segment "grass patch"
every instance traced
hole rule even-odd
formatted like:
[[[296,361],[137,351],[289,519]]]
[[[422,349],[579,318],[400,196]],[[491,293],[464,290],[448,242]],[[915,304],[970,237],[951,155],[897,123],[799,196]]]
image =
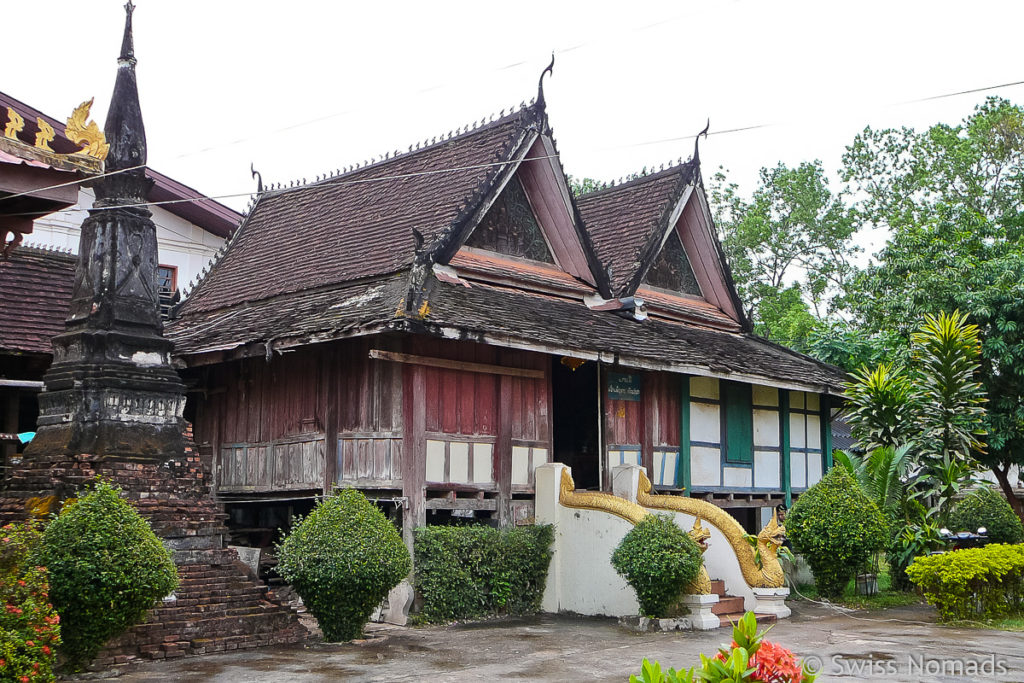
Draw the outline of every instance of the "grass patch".
[[[951,622],[945,625],[952,627],[959,628],[987,629],[1014,632],[1024,632],[1024,618],[1018,617],[989,620],[980,620],[976,621],[972,620]]]
[[[856,593],[855,580],[851,580],[844,590],[842,597],[830,601],[835,604],[854,609],[877,610],[919,604],[922,600],[916,593],[900,591],[891,589],[891,579],[888,571],[883,570],[877,576],[878,592],[873,595],[860,595]],[[798,591],[793,591],[793,599],[806,599],[816,600],[820,599],[816,586],[812,584],[796,586]]]

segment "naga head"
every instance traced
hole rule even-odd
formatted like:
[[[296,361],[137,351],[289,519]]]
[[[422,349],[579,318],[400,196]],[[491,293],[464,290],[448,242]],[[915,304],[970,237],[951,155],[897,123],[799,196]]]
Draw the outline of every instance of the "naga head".
[[[702,526],[700,517],[696,517],[692,530],[687,533],[696,543],[703,554],[708,548],[708,541],[711,536],[711,532],[706,528]]]
[[[757,537],[759,541],[763,542],[772,549],[776,551],[782,546],[786,539],[785,532],[785,527],[778,522],[778,514],[776,510],[769,522],[760,532]]]

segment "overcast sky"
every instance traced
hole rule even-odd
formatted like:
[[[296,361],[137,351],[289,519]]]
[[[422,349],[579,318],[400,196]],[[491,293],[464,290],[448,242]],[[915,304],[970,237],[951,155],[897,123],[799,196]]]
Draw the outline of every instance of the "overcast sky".
[[[938,121],[957,122],[989,93],[1024,101],[1024,85],[906,105],[905,101],[1024,80],[1020,32],[1024,19],[1024,2],[758,2],[751,0],[688,2],[450,2],[368,3],[243,0],[140,0],[134,17],[138,74],[152,167],[215,197],[254,190],[248,168],[252,161],[268,183],[313,176],[440,134],[535,96],[538,75],[556,51],[554,77],[545,85],[549,114],[567,172],[606,180],[692,154],[693,136],[710,117],[712,132],[765,124],[770,127],[716,135],[701,143],[706,178],[721,164],[747,194],[754,188],[759,167],[819,159],[834,173],[845,147],[865,125],[924,127]],[[78,103],[95,95],[94,117],[102,123],[113,85],[124,17],[121,0],[44,1],[6,6],[1,90],[63,120]],[[222,200],[239,209],[248,201],[243,197]]]

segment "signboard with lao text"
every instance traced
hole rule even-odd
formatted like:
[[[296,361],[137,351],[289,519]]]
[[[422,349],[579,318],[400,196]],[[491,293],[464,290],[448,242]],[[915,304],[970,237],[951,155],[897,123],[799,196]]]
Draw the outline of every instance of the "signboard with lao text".
[[[608,373],[607,377],[608,383],[608,398],[612,400],[620,400],[638,402],[641,400],[641,376],[638,374],[614,373]]]

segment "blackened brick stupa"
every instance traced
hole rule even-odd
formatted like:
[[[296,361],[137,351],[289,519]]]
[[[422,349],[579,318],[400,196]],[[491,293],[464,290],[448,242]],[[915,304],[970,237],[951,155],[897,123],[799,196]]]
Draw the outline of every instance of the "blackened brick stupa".
[[[171,343],[163,337],[158,301],[156,229],[146,205],[146,139],[137,88],[132,31],[132,6],[129,2],[115,88],[104,130],[110,146],[104,171],[91,182],[97,199],[82,229],[71,307],[65,331],[54,339],[54,362],[44,378],[38,433],[0,492],[0,519],[4,522],[57,511],[62,501],[99,475],[118,485],[173,552],[182,582],[178,593],[150,612],[146,621],[109,644],[93,666],[126,663],[138,657],[153,659],[299,641],[307,635],[294,612],[279,602],[225,544],[225,516],[209,493],[209,466],[196,453],[182,417],[185,401],[184,387],[170,362]]]

